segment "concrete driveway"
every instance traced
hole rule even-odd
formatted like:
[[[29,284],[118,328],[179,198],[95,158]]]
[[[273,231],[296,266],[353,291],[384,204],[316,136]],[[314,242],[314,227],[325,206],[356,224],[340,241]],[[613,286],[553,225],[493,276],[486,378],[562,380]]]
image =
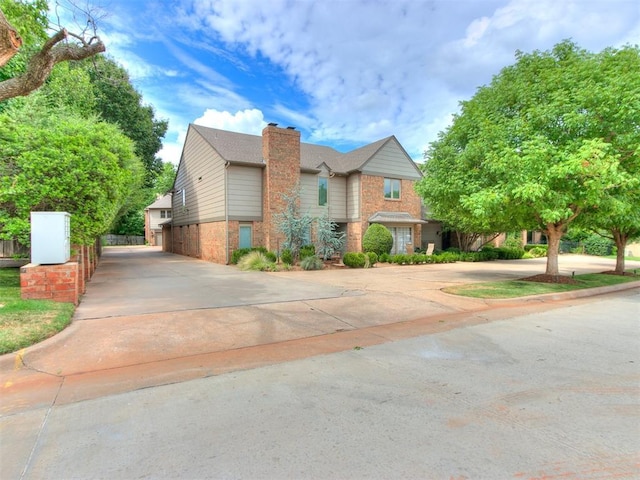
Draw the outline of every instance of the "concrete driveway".
[[[590,295],[594,292],[506,301],[488,301],[447,295],[440,290],[445,285],[531,276],[544,271],[545,259],[413,266],[382,266],[365,270],[294,271],[273,273],[243,272],[232,266],[218,265],[187,257],[164,253],[158,247],[107,247],[70,326],[55,337],[20,352],[0,357],[0,415],[39,406],[70,403],[119,392],[209,376],[363,346],[368,346],[532,312],[540,312],[565,306],[577,295]],[[613,260],[571,255],[560,258],[560,269],[565,274],[612,270]]]

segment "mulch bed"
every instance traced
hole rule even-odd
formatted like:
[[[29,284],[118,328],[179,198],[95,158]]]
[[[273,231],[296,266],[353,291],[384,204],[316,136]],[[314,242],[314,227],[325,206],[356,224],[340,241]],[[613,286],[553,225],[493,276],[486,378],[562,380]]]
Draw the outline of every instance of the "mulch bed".
[[[612,271],[605,271],[600,273],[605,274],[611,275],[630,276],[638,276],[632,272],[616,273],[618,272]]]
[[[558,275],[539,274],[534,276],[523,278],[520,280],[527,281],[543,283],[568,284],[577,284],[578,282],[574,279],[570,277]]]

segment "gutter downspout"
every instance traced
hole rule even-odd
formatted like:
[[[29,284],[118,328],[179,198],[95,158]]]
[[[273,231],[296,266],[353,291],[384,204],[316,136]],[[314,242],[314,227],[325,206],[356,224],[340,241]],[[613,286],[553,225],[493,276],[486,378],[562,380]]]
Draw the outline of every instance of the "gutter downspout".
[[[228,172],[227,172],[230,162],[226,160],[225,164],[224,179],[224,198],[225,220],[225,264],[228,265],[230,261],[229,252],[229,239],[228,208]]]

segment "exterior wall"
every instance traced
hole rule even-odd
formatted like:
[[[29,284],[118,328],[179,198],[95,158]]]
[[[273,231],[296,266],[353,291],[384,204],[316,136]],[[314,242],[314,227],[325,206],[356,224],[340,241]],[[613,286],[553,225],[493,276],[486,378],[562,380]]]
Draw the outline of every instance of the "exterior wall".
[[[415,218],[421,218],[421,199],[413,189],[414,181],[406,179],[401,179],[401,198],[398,200],[386,199],[383,192],[384,186],[384,177],[365,175],[361,175],[361,231],[363,235],[368,226],[368,220],[372,215],[378,211],[395,212],[408,212]],[[418,246],[422,244],[421,229],[421,224],[412,225],[413,229],[413,245]],[[361,236],[358,251],[361,247]]]
[[[161,224],[172,218],[170,217],[161,218],[161,211],[171,212],[171,208],[155,209],[148,209],[145,210],[145,240],[149,245],[156,246],[162,246],[162,228]]]
[[[422,177],[416,166],[399,144],[395,141],[389,141],[370,159],[362,169],[362,173],[366,175],[398,178],[399,179],[406,179],[417,180]]]
[[[439,223],[430,223],[422,225],[421,231],[421,244],[416,243],[415,246],[422,246],[420,247],[426,250],[429,243],[433,243],[436,250],[442,250],[442,225]]]
[[[300,176],[300,204],[301,212],[308,213],[313,217],[319,217],[324,215],[329,211],[328,208],[331,198],[332,193],[330,183],[329,185],[327,195],[328,193],[327,205],[323,206],[318,205],[319,196],[318,189],[318,178],[321,177],[328,178],[328,174],[316,174],[302,173]]]
[[[343,176],[335,176],[330,178],[329,183],[329,215],[332,220],[336,222],[342,223],[347,221],[347,178]]]
[[[194,129],[190,129],[187,135],[180,166],[176,175],[172,200],[172,224],[176,226],[224,220],[225,214],[225,163],[217,153]]]
[[[275,250],[282,241],[282,236],[277,230],[273,216],[285,210],[286,202],[282,194],[291,192],[300,181],[300,132],[292,129],[285,129],[270,125],[263,130],[263,157],[266,162],[266,167],[263,172],[263,222],[264,246],[269,250]]]
[[[263,173],[261,168],[257,168],[238,166],[231,166],[227,168],[227,189],[228,215],[229,219],[252,221],[253,220],[262,220],[262,177]]]

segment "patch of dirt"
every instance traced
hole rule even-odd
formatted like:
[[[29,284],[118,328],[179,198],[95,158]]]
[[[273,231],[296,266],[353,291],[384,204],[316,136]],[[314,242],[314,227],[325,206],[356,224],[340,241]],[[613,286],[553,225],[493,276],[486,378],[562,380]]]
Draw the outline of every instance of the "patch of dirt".
[[[539,274],[534,276],[523,278],[520,280],[527,281],[543,283],[566,284],[577,284],[578,282],[574,279],[570,277],[558,275]]]

